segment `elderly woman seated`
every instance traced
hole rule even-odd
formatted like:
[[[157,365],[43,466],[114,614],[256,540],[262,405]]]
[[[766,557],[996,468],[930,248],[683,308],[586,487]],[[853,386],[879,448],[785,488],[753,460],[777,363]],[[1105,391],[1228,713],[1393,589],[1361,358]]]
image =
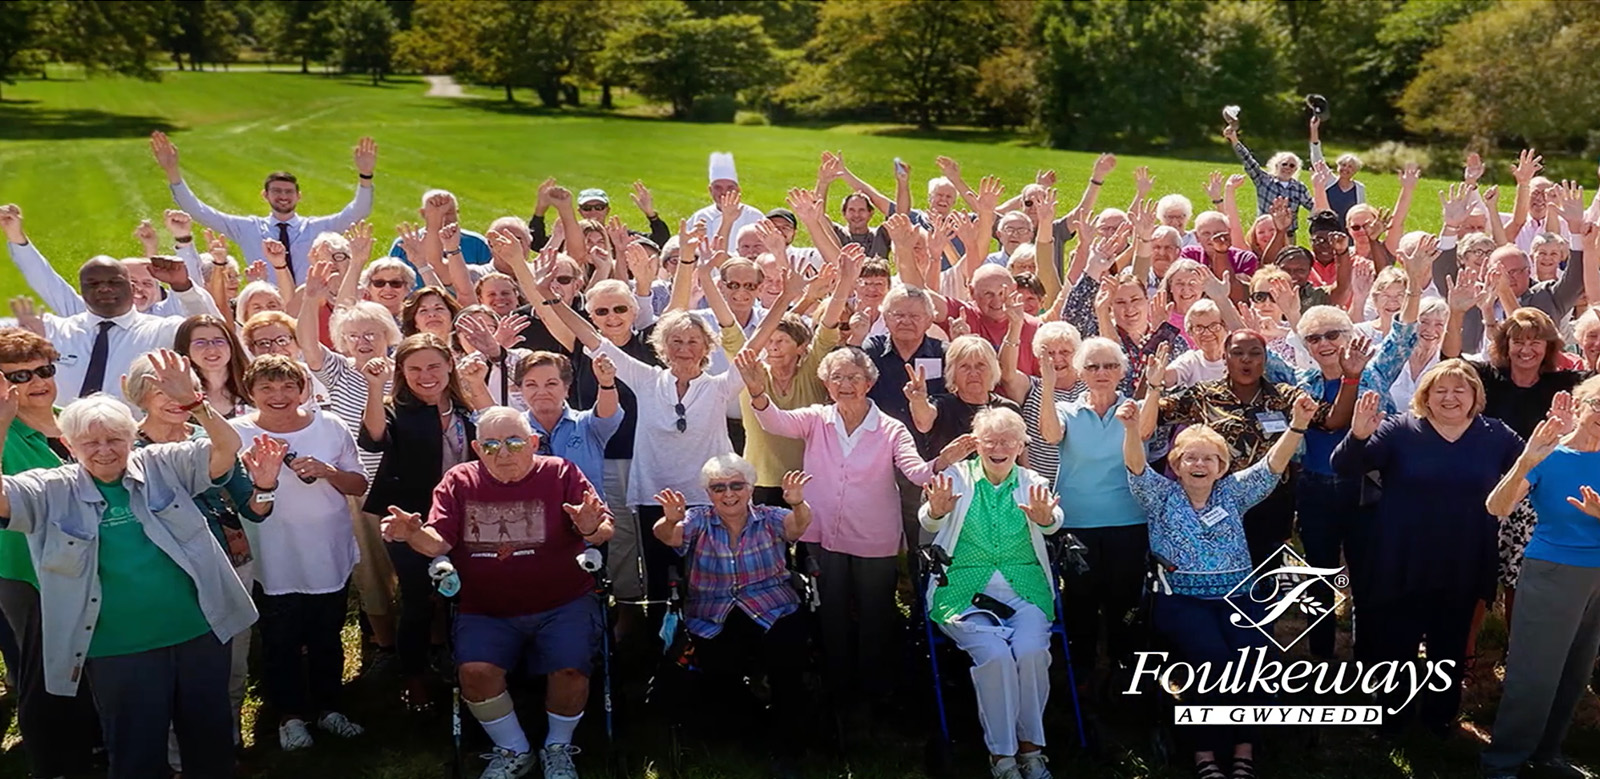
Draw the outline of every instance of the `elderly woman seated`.
[[[1043,712],[1049,693],[1049,631],[1056,609],[1043,536],[1061,528],[1063,517],[1046,479],[1016,463],[1028,440],[1022,418],[1010,409],[996,408],[979,411],[972,422],[979,458],[959,462],[933,478],[925,489],[927,500],[919,517],[924,528],[936,534],[934,542],[952,557],[945,583],[931,582],[927,597],[930,618],[973,659],[972,677],[994,777],[1001,779],[1049,779],[1042,748],[1045,743]]]
[[[782,497],[790,510],[751,503],[756,472],[751,464],[734,454],[712,457],[700,470],[709,505],[689,506],[685,495],[668,487],[655,495],[665,514],[652,526],[656,539],[686,557],[688,591],[683,615],[699,666],[717,679],[734,680],[766,674],[771,691],[772,726],[760,730],[773,736],[769,745],[780,759],[776,774],[792,774],[793,751],[803,741],[795,737],[806,725],[801,709],[804,694],[801,675],[806,659],[807,630],[797,615],[800,599],[791,585],[786,564],[788,545],[799,540],[811,523],[812,513],[802,494],[812,476],[796,470],[783,476]]]
[[[1263,607],[1242,585],[1251,575],[1252,563],[1242,517],[1271,493],[1282,478],[1318,407],[1311,397],[1301,394],[1294,402],[1290,424],[1261,461],[1236,472],[1229,473],[1230,447],[1221,435],[1206,425],[1189,426],[1175,438],[1168,461],[1178,474],[1175,481],[1147,466],[1145,447],[1136,425],[1140,411],[1134,401],[1125,401],[1116,412],[1125,427],[1123,454],[1131,489],[1148,516],[1151,553],[1162,567],[1165,585],[1157,594],[1152,616],[1154,630],[1173,647],[1179,660],[1193,664],[1210,663],[1219,668],[1243,649],[1267,646],[1265,633],[1241,628],[1229,619],[1243,613],[1251,623],[1262,619]],[[1254,776],[1252,728],[1228,726],[1190,726],[1179,730],[1193,751],[1197,779],[1249,779]],[[1232,771],[1226,774],[1217,762],[1217,747],[1231,748]],[[1201,704],[1214,704],[1216,696],[1201,696]]]
[[[113,779],[166,776],[168,723],[174,724],[187,775],[224,777],[233,773],[234,751],[229,695],[230,640],[256,621],[256,608],[193,498],[229,481],[242,439],[198,393],[188,360],[165,350],[155,358],[154,382],[172,403],[194,414],[209,438],[134,448],[138,428],[126,404],[99,394],[72,403],[58,421],[76,463],[4,476],[0,486],[0,527],[25,533],[37,567],[42,614],[46,691],[71,697],[86,671],[92,677]],[[18,388],[0,379],[0,421],[8,426],[18,410]]]

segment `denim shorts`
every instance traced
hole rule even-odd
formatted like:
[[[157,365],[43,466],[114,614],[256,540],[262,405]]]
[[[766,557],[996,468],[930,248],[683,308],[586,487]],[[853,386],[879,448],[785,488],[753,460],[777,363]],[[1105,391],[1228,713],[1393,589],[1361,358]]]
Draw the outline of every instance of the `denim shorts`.
[[[475,614],[458,614],[454,627],[455,654],[458,663],[484,662],[509,671],[516,671],[524,662],[531,673],[542,675],[565,669],[574,669],[588,676],[604,628],[599,601],[593,594],[586,594],[566,604],[540,613],[506,618]]]

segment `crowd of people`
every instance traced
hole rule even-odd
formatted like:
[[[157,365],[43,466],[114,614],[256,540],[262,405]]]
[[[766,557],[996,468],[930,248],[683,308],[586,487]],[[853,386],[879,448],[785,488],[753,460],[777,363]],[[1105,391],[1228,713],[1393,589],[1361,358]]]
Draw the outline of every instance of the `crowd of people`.
[[[375,244],[376,143],[356,144],[354,198],[335,215],[304,217],[296,176],[273,171],[262,185],[268,216],[230,215],[198,200],[166,135],[150,139],[176,207],[137,225],[138,253],[112,249],[80,264],[76,286],[56,272],[15,204],[0,207],[9,254],[45,309],[15,298],[16,327],[0,329],[0,603],[4,657],[32,776],[58,777],[80,770],[103,745],[112,778],[231,776],[246,679],[257,677],[284,751],[364,735],[340,702],[347,604],[360,603],[367,666],[394,668],[396,701],[424,712],[440,704],[431,672],[444,665],[494,746],[483,778],[576,778],[572,746],[606,630],[635,642],[674,644],[671,603],[689,654],[709,679],[762,679],[776,773],[793,772],[819,703],[844,734],[870,733],[902,695],[898,597],[969,656],[983,738],[996,779],[1046,779],[1052,626],[1060,609],[1080,690],[1125,687],[1134,651],[1159,641],[1180,660],[1221,662],[1266,640],[1229,616],[1261,613],[1244,584],[1289,543],[1314,567],[1348,568],[1356,659],[1454,661],[1449,684],[1383,725],[1393,735],[1413,718],[1438,735],[1454,727],[1485,612],[1501,601],[1510,626],[1503,698],[1482,763],[1486,776],[1511,777],[1526,763],[1574,772],[1559,751],[1600,646],[1600,306],[1600,211],[1575,183],[1547,180],[1533,151],[1516,158],[1509,214],[1475,154],[1439,201],[1442,231],[1407,230],[1420,175],[1400,170],[1398,202],[1370,205],[1355,156],[1324,162],[1313,119],[1309,184],[1291,151],[1259,163],[1232,120],[1225,129],[1244,171],[1210,175],[1204,211],[1138,168],[1132,203],[1099,203],[1116,158],[1097,158],[1074,205],[1054,170],[1026,182],[965,181],[959,162],[943,156],[918,205],[909,165],[896,160],[891,196],[824,151],[814,181],[764,210],[745,203],[732,154],[709,154],[707,205],[671,226],[642,182],[631,186],[636,222],[599,189],[540,183],[533,212],[464,225],[453,193],[429,189],[386,252]],[[1251,779],[1257,734],[1244,727],[1177,728],[1199,779]],[[525,729],[511,696],[520,672],[546,676],[542,744]],[[1341,660],[1338,620],[1322,620],[1306,639],[1315,658]],[[1048,537],[1070,532],[1085,563],[1054,572]],[[459,579],[455,623],[441,630],[439,583]],[[608,592],[578,562],[602,550]],[[1151,606],[1141,596],[1149,572],[1165,583]],[[1254,209],[1237,202],[1247,180],[1257,192]],[[804,683],[815,655],[824,685]],[[949,563],[925,572],[917,552]]]

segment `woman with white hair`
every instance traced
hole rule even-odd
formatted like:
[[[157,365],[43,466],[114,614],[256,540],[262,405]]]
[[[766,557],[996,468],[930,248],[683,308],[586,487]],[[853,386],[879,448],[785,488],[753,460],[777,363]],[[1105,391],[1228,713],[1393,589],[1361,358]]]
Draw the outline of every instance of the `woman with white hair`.
[[[772,721],[749,731],[767,734],[768,746],[782,758],[792,758],[798,751],[805,726],[803,671],[806,663],[807,629],[798,616],[799,597],[791,585],[787,564],[787,545],[801,539],[812,522],[812,510],[803,493],[812,476],[802,471],[792,471],[783,478],[783,498],[789,509],[754,504],[751,499],[756,470],[738,455],[722,454],[706,460],[695,479],[704,498],[692,505],[682,492],[668,486],[652,496],[661,509],[652,524],[653,539],[685,560],[687,588],[683,614],[698,665],[726,686],[736,686],[741,679],[765,676],[770,684]]]
[[[1218,305],[1209,299],[1205,298],[1194,302],[1185,315],[1184,320],[1185,331],[1196,348],[1178,355],[1168,362],[1165,372],[1165,387],[1173,389],[1187,388],[1203,382],[1219,380],[1227,374],[1227,367],[1224,357],[1224,343],[1228,330]]]
[[[1287,231],[1290,240],[1298,228],[1297,218],[1300,208],[1310,212],[1314,209],[1312,196],[1306,185],[1297,179],[1302,166],[1301,159],[1295,154],[1285,151],[1276,153],[1269,159],[1265,168],[1259,164],[1253,154],[1239,139],[1237,125],[1231,122],[1223,131],[1223,135],[1230,143],[1257,191],[1257,212],[1264,214],[1270,211],[1274,200],[1281,197],[1286,199],[1291,211],[1291,221]]]
[[[993,776],[997,779],[1047,779],[1050,775],[1042,750],[1047,742],[1042,715],[1049,696],[1050,626],[1055,616],[1055,588],[1043,537],[1063,527],[1063,513],[1047,479],[1017,463],[1028,438],[1022,418],[1010,409],[992,408],[978,412],[971,427],[980,458],[958,462],[932,478],[925,488],[927,500],[918,516],[924,529],[935,534],[934,543],[950,556],[945,585],[930,579],[926,596],[927,617],[973,658],[971,673]]]
[[[1040,423],[1042,382],[1040,378],[1024,374],[1016,369],[1016,356],[1020,341],[1008,334],[999,354],[1002,378],[1000,390],[1008,399],[1021,404],[1021,414],[1028,432],[1026,455],[1028,467],[1052,480],[1058,465],[1058,447],[1043,441],[1039,428]],[[1043,323],[1035,333],[1031,348],[1040,363],[1050,362],[1056,374],[1055,399],[1057,403],[1068,403],[1078,399],[1088,388],[1078,377],[1072,363],[1082,340],[1078,329],[1065,322],[1055,321]],[[1020,329],[1021,316],[1016,316],[1016,327]]]
[[[1571,340],[1578,348],[1584,367],[1592,373],[1600,370],[1600,308],[1592,306],[1573,322],[1573,336]]]
[[[973,452],[968,439],[953,441],[931,462],[923,461],[906,426],[882,413],[866,394],[877,378],[877,369],[865,352],[849,346],[828,353],[813,368],[830,401],[784,410],[771,398],[767,374],[751,348],[737,354],[734,361],[748,388],[753,419],[765,433],[803,443],[803,469],[829,488],[813,491],[813,522],[802,540],[808,553],[820,562],[822,637],[828,662],[829,684],[841,709],[861,703],[878,704],[890,693],[890,652],[896,618],[894,599],[902,537],[896,472],[919,487],[943,468]]]
[[[416,271],[404,261],[393,257],[383,257],[373,261],[359,272],[358,283],[361,299],[382,305],[397,321],[408,295],[417,283],[418,277]]]
[[[233,474],[241,438],[197,390],[191,367],[183,357],[165,350],[154,357],[156,384],[169,399],[202,422],[209,438],[134,449],[138,429],[127,405],[100,393],[70,404],[58,421],[74,463],[0,478],[0,526],[23,533],[36,560],[42,613],[46,688],[50,694],[72,696],[85,673],[94,677],[95,695],[110,763],[109,777],[133,779],[167,775],[168,724],[175,726],[187,773],[208,777],[233,775],[234,752],[229,699],[230,640],[256,620],[256,609],[194,500]],[[18,413],[19,388],[0,378],[0,420],[8,426]]]
[[[947,347],[944,357],[943,374],[947,392],[929,397],[925,370],[908,368],[909,380],[905,387],[915,430],[921,437],[919,450],[929,459],[961,436],[971,432],[971,423],[977,412],[985,408],[1004,407],[1020,414],[1020,408],[1011,400],[994,392],[1001,378],[998,356],[990,343],[977,335],[965,335],[952,340]]]

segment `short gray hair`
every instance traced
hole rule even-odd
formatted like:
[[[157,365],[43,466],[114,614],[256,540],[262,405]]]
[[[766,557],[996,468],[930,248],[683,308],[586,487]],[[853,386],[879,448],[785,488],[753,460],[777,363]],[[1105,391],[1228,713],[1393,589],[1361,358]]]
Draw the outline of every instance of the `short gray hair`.
[[[376,272],[390,270],[399,272],[405,276],[408,286],[415,286],[418,278],[417,273],[412,267],[405,262],[395,257],[386,256],[373,261],[362,270],[358,280],[358,286],[363,289],[368,288],[372,277]]]
[[[1031,349],[1035,357],[1042,358],[1046,347],[1051,343],[1060,341],[1070,343],[1075,350],[1081,346],[1082,340],[1080,331],[1072,324],[1062,321],[1050,321],[1041,324],[1034,334]]]
[[[702,467],[700,474],[701,487],[708,490],[710,483],[719,477],[738,476],[743,478],[753,486],[756,480],[756,471],[750,463],[739,455],[728,453],[710,458]]]
[[[876,366],[867,353],[859,347],[843,346],[826,353],[818,363],[817,374],[819,380],[826,382],[835,369],[841,364],[848,364],[863,370],[869,387],[875,384],[879,376]]]
[[[479,413],[476,428],[479,438],[483,430],[492,424],[503,421],[509,421],[516,425],[522,432],[531,437],[534,433],[525,413],[506,406],[492,406]]]
[[[886,295],[881,304],[881,310],[886,311],[902,300],[909,300],[920,301],[925,308],[930,318],[936,315],[936,307],[931,295],[923,288],[907,285],[895,285]]]
[[[114,434],[124,435],[131,441],[137,434],[137,424],[128,405],[104,393],[96,393],[75,401],[66,407],[58,418],[58,424],[62,432],[62,436],[70,445],[82,442],[93,428],[100,427]]]
[[[665,362],[667,357],[667,348],[670,336],[680,330],[693,329],[703,337],[706,343],[707,351],[701,362],[701,367],[705,369],[710,363],[711,349],[721,348],[721,341],[718,335],[704,318],[696,314],[681,310],[665,313],[657,322],[650,336],[650,343],[657,356]]]
[[[1074,369],[1081,373],[1087,363],[1088,357],[1091,352],[1102,351],[1108,351],[1114,354],[1123,371],[1126,372],[1129,364],[1126,352],[1118,342],[1102,336],[1096,336],[1083,340],[1075,354],[1073,362]]]
[[[350,306],[342,306],[336,309],[330,319],[329,326],[330,335],[336,347],[342,342],[345,328],[352,324],[360,322],[373,322],[385,331],[388,346],[395,346],[404,338],[392,314],[380,304],[372,301],[358,301]]]
[[[1176,192],[1162,197],[1156,203],[1156,212],[1158,220],[1163,211],[1176,207],[1181,210],[1185,217],[1185,222],[1194,215],[1192,202],[1186,197]]]
[[[121,382],[124,400],[143,410],[150,391],[157,388],[159,380],[151,357],[154,352],[148,352],[136,358],[130,365]],[[198,377],[194,376],[196,387],[203,386]]]
[[[1346,153],[1340,155],[1335,162],[1335,168],[1348,163],[1353,165],[1358,173],[1364,165],[1358,156],[1352,153]]]
[[[320,245],[326,245],[331,252],[342,252],[349,254],[351,250],[351,245],[347,238],[338,232],[326,231],[315,236],[312,245],[313,252]]]
[[[282,295],[277,287],[267,281],[251,281],[243,287],[236,297],[236,304],[239,314],[243,315],[248,308],[249,302],[258,295],[270,295],[277,298],[284,306],[288,302],[283,300]]]
[[[1346,330],[1353,328],[1352,320],[1343,309],[1330,305],[1317,305],[1309,308],[1303,313],[1296,329],[1302,337],[1309,333],[1324,329],[1329,325]]]

